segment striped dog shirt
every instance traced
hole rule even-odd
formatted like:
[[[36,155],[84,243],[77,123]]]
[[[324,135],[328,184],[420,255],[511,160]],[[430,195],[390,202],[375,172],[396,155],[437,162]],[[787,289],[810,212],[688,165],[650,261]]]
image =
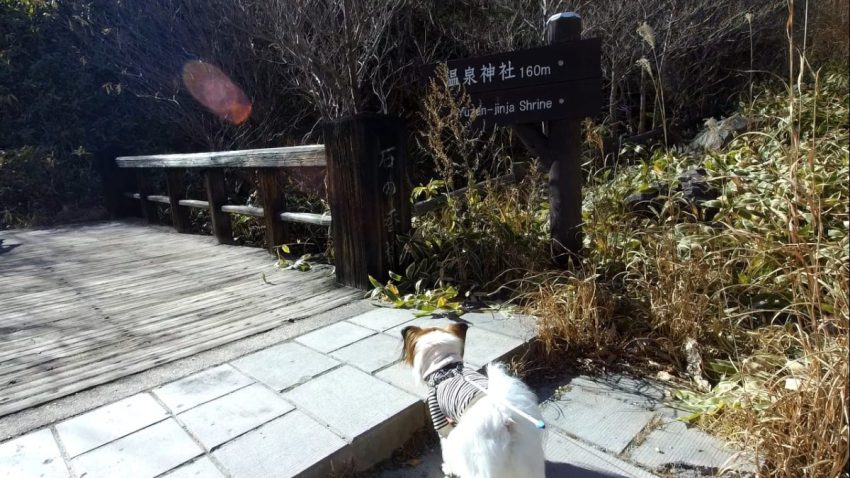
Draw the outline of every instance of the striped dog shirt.
[[[470,368],[465,367],[462,362],[456,362],[437,370],[426,377],[425,381],[429,388],[429,392],[426,400],[433,425],[441,436],[446,437],[460,419],[463,414],[479,397],[483,393],[467,381],[473,382],[487,390],[488,382],[487,377]]]

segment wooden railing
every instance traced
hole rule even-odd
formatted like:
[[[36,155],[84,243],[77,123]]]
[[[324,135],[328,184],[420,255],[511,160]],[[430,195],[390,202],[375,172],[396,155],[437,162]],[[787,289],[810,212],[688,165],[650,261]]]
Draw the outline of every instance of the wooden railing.
[[[266,231],[266,242],[270,250],[289,241],[285,223],[292,222],[328,226],[332,223],[329,215],[287,211],[284,193],[284,171],[291,168],[312,167],[326,167],[325,149],[323,144],[302,146],[221,152],[122,157],[116,159],[117,167],[136,170],[138,191],[124,192],[125,197],[140,200],[142,215],[152,222],[157,222],[157,203],[169,205],[174,226],[179,232],[187,232],[189,228],[189,208],[207,209],[210,214],[213,233],[220,243],[233,243],[233,238],[230,214],[240,214],[263,218]],[[227,204],[223,168],[249,168],[257,170],[259,180],[257,186],[263,207]],[[188,168],[201,170],[204,178],[207,200],[184,197],[186,188],[183,182],[185,173]],[[153,169],[166,169],[168,195],[162,195],[152,190],[149,171]]]
[[[123,197],[139,201],[142,215],[152,222],[158,222],[158,204],[169,205],[174,226],[180,233],[190,230],[189,209],[196,208],[208,210],[211,218],[212,232],[220,243],[233,243],[231,215],[246,215],[263,219],[268,249],[291,242],[285,223],[301,223],[334,228],[337,275],[341,283],[368,288],[367,273],[377,277],[397,265],[393,234],[407,229],[388,227],[390,218],[424,214],[445,206],[450,197],[461,197],[468,191],[465,187],[412,205],[408,201],[409,193],[405,190],[398,190],[398,200],[381,210],[374,206],[393,198],[394,194],[387,195],[387,184],[394,184],[392,191],[404,184],[406,175],[397,171],[376,181],[363,171],[385,171],[386,158],[375,160],[372,150],[361,151],[356,148],[338,154],[334,161],[338,174],[328,171],[329,196],[337,195],[330,202],[342,219],[339,224],[333,224],[331,214],[317,214],[287,210],[283,184],[287,168],[330,168],[324,144],[304,146],[223,152],[121,157],[116,158],[117,167],[135,172],[136,191],[125,191]],[[241,168],[256,169],[258,178],[257,188],[263,207],[228,204],[224,180],[224,168]],[[187,169],[196,169],[203,173],[207,199],[185,197],[185,173]],[[510,184],[519,180],[525,173],[523,165],[517,164],[512,173],[473,185],[474,189]],[[164,169],[166,174],[167,196],[153,190],[151,178],[153,169]],[[398,167],[404,164],[404,156],[399,152],[394,164]],[[364,137],[372,138],[371,132],[363,132]],[[359,182],[361,186],[351,186]]]

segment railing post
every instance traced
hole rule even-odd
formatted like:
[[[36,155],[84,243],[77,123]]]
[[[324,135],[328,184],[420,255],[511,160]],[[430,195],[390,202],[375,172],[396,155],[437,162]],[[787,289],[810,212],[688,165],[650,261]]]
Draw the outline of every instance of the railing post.
[[[224,174],[222,169],[211,168],[204,171],[206,189],[210,215],[212,232],[220,244],[233,244],[233,235],[230,215],[222,211],[221,207],[227,203],[227,198],[224,178]]]
[[[260,197],[263,205],[266,242],[268,250],[273,253],[276,247],[288,242],[286,227],[279,217],[280,213],[285,211],[284,179],[282,170],[275,168],[262,168],[258,170],[258,182]]]
[[[185,193],[184,181],[185,169],[181,168],[167,169],[167,183],[170,206],[173,225],[178,232],[185,233],[189,231],[190,227],[190,218],[188,208],[179,206],[179,200],[184,199]]]
[[[362,114],[323,123],[323,131],[326,155],[335,267],[337,280],[343,284],[366,289],[370,288],[369,275],[381,281],[386,280],[389,270],[400,270],[400,246],[396,235],[406,233],[410,227],[410,196],[407,178],[405,129],[401,119],[378,114]]]
[[[153,193],[150,183],[149,173],[149,169],[140,169],[136,171],[139,194],[139,198],[142,215],[149,223],[158,223],[158,214],[157,207],[155,203],[147,199],[147,196]]]

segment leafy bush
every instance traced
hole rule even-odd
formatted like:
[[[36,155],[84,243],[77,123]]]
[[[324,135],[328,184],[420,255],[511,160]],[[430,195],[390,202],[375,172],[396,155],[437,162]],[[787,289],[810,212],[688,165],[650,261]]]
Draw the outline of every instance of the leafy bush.
[[[39,224],[49,222],[57,217],[62,217],[66,220],[79,220],[91,217],[92,209],[99,206],[99,197],[98,182],[93,173],[88,155],[83,154],[70,158],[63,164],[58,163],[53,151],[28,146],[9,150],[0,150],[0,229],[31,224]]]
[[[148,148],[152,138],[161,145],[168,144],[171,135],[158,130],[156,121],[142,117],[134,111],[135,99],[114,88],[115,77],[87,53],[79,50],[75,37],[67,27],[63,4],[33,0],[0,0],[0,96],[0,213],[0,228],[32,224],[45,224],[56,220],[71,221],[92,218],[103,214],[103,200],[97,171],[121,152]]]

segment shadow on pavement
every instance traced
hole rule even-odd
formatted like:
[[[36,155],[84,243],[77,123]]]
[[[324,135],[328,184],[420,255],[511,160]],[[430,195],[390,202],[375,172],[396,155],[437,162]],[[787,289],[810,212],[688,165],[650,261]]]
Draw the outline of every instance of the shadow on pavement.
[[[0,254],[3,254],[9,252],[15,248],[22,245],[18,243],[14,243],[6,245],[3,244],[4,240],[5,239],[0,239]]]
[[[608,472],[587,469],[566,463],[546,461],[546,478],[627,478],[627,475],[612,474]]]

